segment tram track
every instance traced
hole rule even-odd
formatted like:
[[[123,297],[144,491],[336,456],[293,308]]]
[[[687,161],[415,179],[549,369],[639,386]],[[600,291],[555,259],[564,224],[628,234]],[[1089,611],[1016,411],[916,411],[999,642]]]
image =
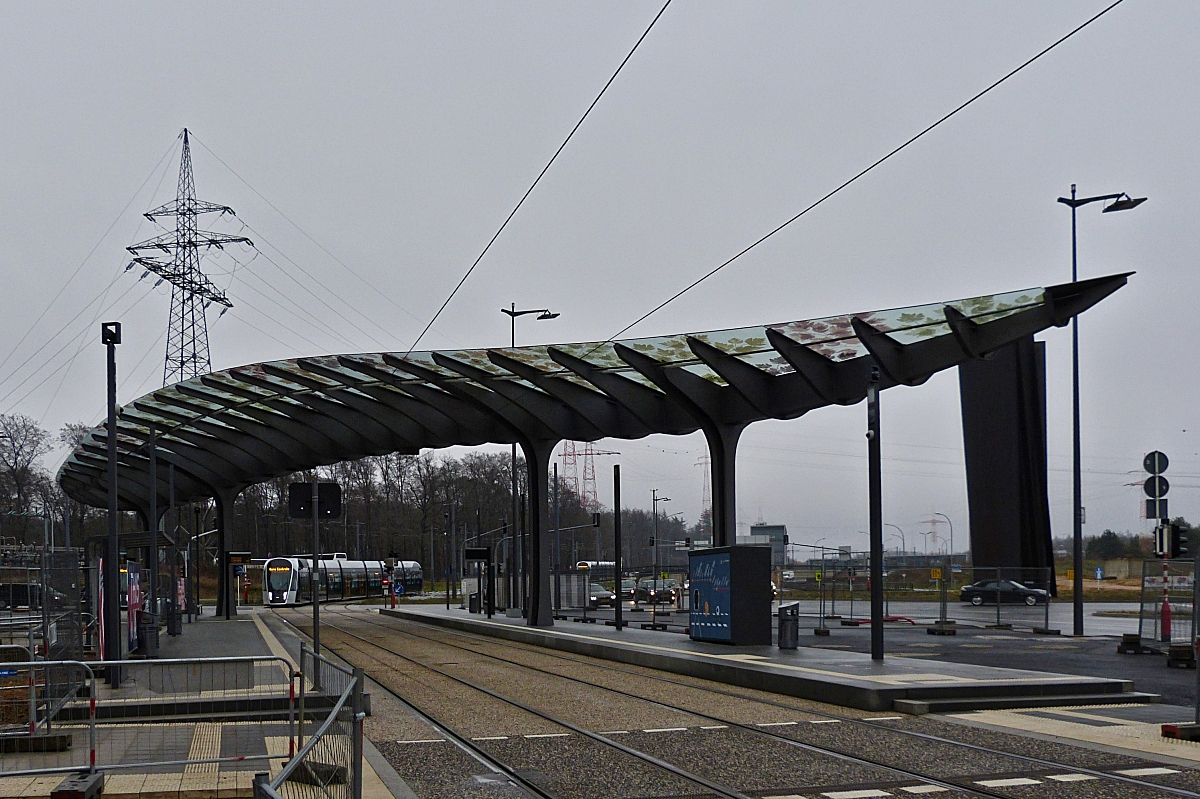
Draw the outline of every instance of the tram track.
[[[881,723],[790,704],[706,685],[702,687],[688,682],[647,672],[652,670],[634,670],[561,653],[557,651],[456,630],[436,628],[436,633],[441,636],[472,640],[488,648],[517,651],[674,686],[705,692],[810,715],[871,730],[958,748],[982,754],[1000,754],[1042,769],[1065,770],[1132,787],[1153,789],[1177,796],[1200,799],[1200,792],[1091,768],[984,746],[928,733],[896,728]],[[449,642],[445,638],[427,635],[404,629],[403,634],[468,651],[481,656],[496,658],[495,652],[485,652]],[[593,683],[528,664],[506,659],[510,663],[542,673],[598,687]],[[355,619],[388,630],[397,630],[393,625],[367,617]],[[605,689],[631,696],[637,695],[610,688]],[[676,708],[690,713],[686,708]]]
[[[922,790],[952,791],[959,795],[1008,798],[1011,794],[995,791],[965,782],[941,778],[865,756],[812,743],[719,716],[714,716],[629,692],[560,674],[419,634],[356,617],[355,620],[400,636],[409,636],[503,662],[509,665],[559,678],[641,702],[715,722],[722,728],[732,728],[748,736],[804,751],[811,755],[871,769],[886,777],[876,782],[898,784],[917,782]],[[646,752],[621,744],[602,734],[596,733],[495,691],[422,662],[393,648],[369,639],[327,619],[322,626],[345,638],[349,638],[441,676],[559,725],[577,734],[675,774],[720,796],[735,796],[746,799],[746,794],[687,770]],[[349,646],[365,657],[377,657],[360,646]],[[819,786],[804,789],[807,793]],[[827,785],[819,790],[830,790]]]

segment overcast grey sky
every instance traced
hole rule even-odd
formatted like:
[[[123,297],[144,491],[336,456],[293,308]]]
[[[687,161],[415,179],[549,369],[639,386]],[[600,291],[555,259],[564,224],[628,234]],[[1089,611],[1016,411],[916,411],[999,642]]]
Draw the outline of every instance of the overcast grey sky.
[[[233,206],[263,254],[235,250],[205,263],[236,308],[210,324],[214,368],[298,355],[407,348],[659,9],[661,2],[441,4],[5,4],[0,41],[0,255],[5,280],[0,302],[0,411],[26,413],[53,429],[68,421],[99,422],[104,400],[100,317],[124,321],[120,400],[126,402],[160,385],[169,293],[125,272],[125,246],[156,232],[139,214],[173,197],[180,128],[191,129],[198,196]],[[1086,532],[1140,530],[1140,458],[1155,447],[1171,455],[1172,512],[1200,516],[1196,340],[1200,16],[1194,3],[1130,0],[860,182],[631,332],[646,335],[776,322],[973,296],[1070,280],[1069,211],[1054,201],[1075,181],[1084,195],[1122,191],[1151,199],[1133,212],[1101,216],[1097,205],[1080,212],[1080,275],[1137,270],[1129,286],[1081,318]],[[675,1],[421,347],[506,345],[508,302],[562,312],[553,322],[521,321],[517,340],[525,343],[604,339],[1097,12],[1106,2],[709,2]],[[866,545],[864,408],[825,408],[796,421],[755,425],[744,436],[739,455],[739,520],[786,522],[794,540]],[[954,518],[960,551],[967,527],[956,371],[883,394],[885,520],[903,527],[913,549],[934,510]],[[600,443],[622,456],[599,459],[601,500],[610,497],[610,463],[622,463],[627,502],[649,506],[650,487],[661,488],[690,521],[700,512],[702,437]],[[1051,502],[1056,536],[1070,528],[1069,332],[1048,331]],[[221,220],[219,230],[242,232],[241,222]]]

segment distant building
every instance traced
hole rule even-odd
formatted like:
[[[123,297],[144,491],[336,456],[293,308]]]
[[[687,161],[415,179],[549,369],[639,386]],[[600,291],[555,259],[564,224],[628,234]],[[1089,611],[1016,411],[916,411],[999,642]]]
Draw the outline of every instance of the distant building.
[[[788,539],[786,525],[778,525],[759,523],[751,526],[749,535],[738,535],[735,542],[739,545],[770,545],[772,549],[772,567],[781,567],[785,565],[785,555]]]

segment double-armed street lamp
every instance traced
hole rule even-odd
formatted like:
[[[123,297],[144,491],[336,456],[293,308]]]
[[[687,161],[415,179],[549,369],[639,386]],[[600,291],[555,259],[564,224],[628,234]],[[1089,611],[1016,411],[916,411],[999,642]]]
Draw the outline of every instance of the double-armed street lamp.
[[[1074,548],[1073,565],[1074,570],[1073,587],[1073,635],[1083,636],[1083,553],[1082,532],[1083,518],[1080,437],[1079,351],[1078,328],[1078,315],[1072,318],[1072,394],[1073,426],[1073,537]],[[1145,202],[1147,198],[1133,198],[1124,192],[1080,198],[1076,194],[1076,184],[1071,184],[1071,198],[1059,197],[1057,201],[1071,208],[1072,258],[1072,282],[1078,282],[1077,239],[1076,212],[1078,208],[1092,203],[1113,201],[1103,207],[1103,213],[1130,210]]]
[[[517,317],[536,314],[536,321],[546,321],[555,319],[560,315],[545,308],[539,309],[528,309],[518,310],[513,302],[509,308],[500,308],[501,312],[510,317],[510,345],[515,349],[515,322]],[[518,508],[517,474],[516,469],[516,452],[517,446],[515,442],[511,446],[511,481],[512,515],[515,532],[519,513]],[[510,582],[513,594],[509,601],[510,609],[513,605],[513,600],[520,594],[520,603],[523,608],[524,600],[522,585],[522,577]],[[516,534],[512,539],[512,562],[515,566],[517,562]]]

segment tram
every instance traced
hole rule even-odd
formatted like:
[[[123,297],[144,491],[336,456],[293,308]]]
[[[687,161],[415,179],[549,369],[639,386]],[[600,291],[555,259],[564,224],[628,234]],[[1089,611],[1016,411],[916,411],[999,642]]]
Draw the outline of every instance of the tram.
[[[345,553],[320,554],[317,559],[319,596],[321,603],[375,597],[385,598],[393,588],[397,594],[421,592],[423,585],[423,574],[420,564],[414,561],[354,561],[346,559]],[[288,606],[312,603],[310,572],[313,560],[311,556],[299,556],[269,558],[263,566],[263,597],[265,606]]]

